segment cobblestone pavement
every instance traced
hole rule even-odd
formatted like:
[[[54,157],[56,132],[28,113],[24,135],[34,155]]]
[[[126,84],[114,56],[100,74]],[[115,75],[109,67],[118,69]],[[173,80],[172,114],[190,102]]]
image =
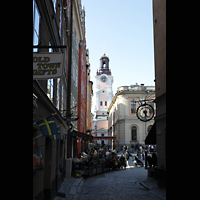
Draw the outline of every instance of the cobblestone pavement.
[[[81,185],[75,199],[80,200],[125,200],[129,199],[152,200],[158,200],[163,199],[154,193],[140,185],[140,180],[146,179],[147,175],[147,171],[143,168],[142,167],[140,168],[128,168],[123,170],[111,172],[100,175],[86,179]]]
[[[107,173],[85,179],[81,178],[75,178],[65,179],[59,192],[67,194],[65,198],[55,197],[54,200],[114,200],[125,200],[129,199],[134,200],[134,199],[147,200],[165,200],[166,198],[165,194],[165,190],[160,190],[155,183],[148,179],[147,178],[147,171],[143,167],[133,168],[132,157],[129,160],[129,166],[125,169],[107,172]]]

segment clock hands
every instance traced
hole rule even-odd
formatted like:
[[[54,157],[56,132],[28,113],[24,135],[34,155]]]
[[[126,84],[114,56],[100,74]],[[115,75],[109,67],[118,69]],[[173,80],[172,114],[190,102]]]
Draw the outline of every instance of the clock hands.
[[[106,76],[102,76],[101,79],[102,82],[106,82],[107,78]]]

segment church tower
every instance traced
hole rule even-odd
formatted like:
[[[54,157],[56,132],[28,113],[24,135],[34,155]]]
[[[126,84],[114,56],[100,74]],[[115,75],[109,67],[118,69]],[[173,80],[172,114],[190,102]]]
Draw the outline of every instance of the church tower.
[[[106,55],[104,52],[104,54],[100,59],[100,64],[99,71],[98,69],[95,77],[96,81],[95,95],[96,99],[95,109],[96,115],[95,119],[96,123],[97,136],[103,137],[104,136],[108,136],[108,118],[107,111],[111,102],[113,98],[113,92],[112,88],[113,80],[113,76],[111,75],[111,71],[109,68],[109,59]],[[108,143],[108,139],[107,141],[101,140],[101,145],[105,144],[106,146]]]
[[[104,112],[105,116],[107,114],[107,110],[113,98],[113,92],[112,88],[113,80],[113,76],[111,75],[111,71],[109,68],[109,58],[104,54],[100,59],[100,67],[96,74],[95,78],[96,80],[96,93],[95,91],[96,99],[96,110],[97,110],[99,114],[102,114]]]

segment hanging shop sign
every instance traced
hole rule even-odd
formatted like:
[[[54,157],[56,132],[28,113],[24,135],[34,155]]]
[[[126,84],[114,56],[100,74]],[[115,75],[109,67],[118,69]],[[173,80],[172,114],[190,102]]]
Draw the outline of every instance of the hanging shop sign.
[[[56,52],[53,52],[49,53],[33,53],[33,79],[47,79],[58,78],[62,77],[63,73],[64,57],[64,53]]]
[[[136,114],[138,118],[139,119],[144,122],[150,121],[154,116],[154,108],[152,106],[145,102],[144,104],[140,105],[137,109]]]

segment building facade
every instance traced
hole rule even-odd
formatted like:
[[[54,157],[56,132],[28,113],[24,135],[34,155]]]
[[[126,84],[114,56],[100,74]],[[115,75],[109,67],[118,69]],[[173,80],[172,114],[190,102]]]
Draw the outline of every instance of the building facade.
[[[155,119],[156,123],[156,128],[157,150],[157,160],[158,168],[162,169],[166,172],[166,0],[162,1],[157,0],[153,0],[153,20],[154,42],[154,47],[155,77],[156,99],[155,98],[156,108],[156,115]]]
[[[77,126],[79,132],[87,133],[86,132],[86,128],[87,130],[86,124],[86,120],[87,108],[86,110],[87,104],[87,75],[86,56],[86,48],[85,29],[85,10],[83,9],[78,11],[81,12],[82,33],[83,36],[81,41],[79,43],[79,58],[78,81],[78,112],[79,120],[76,122],[78,123]],[[78,137],[77,144],[77,152],[78,154],[86,148],[86,140],[84,140],[80,137]]]
[[[90,71],[89,55],[89,49],[86,49],[86,66],[87,74],[86,72],[87,80],[86,86],[87,88],[87,103],[86,108],[87,106],[86,121],[86,133],[92,134],[93,128],[92,128],[93,126],[91,118],[92,113],[91,112],[92,104],[93,88],[93,83],[90,78],[90,73],[91,69]],[[87,145],[90,150],[91,147],[91,141],[88,141],[88,145]]]
[[[86,133],[87,128],[86,125],[86,113],[91,112],[91,106],[87,105],[87,101],[91,101],[91,99],[86,99],[92,95],[87,94],[87,82],[92,88],[92,85],[88,79],[87,72],[89,63],[86,66],[86,42],[83,37],[85,33],[85,23],[83,23],[83,18],[85,15],[85,11],[82,7],[81,0],[33,0],[33,52],[43,53],[62,52],[64,56],[62,77],[51,79],[42,79],[38,80],[33,78],[33,157],[42,157],[43,167],[33,171],[33,199],[38,200],[53,199],[56,191],[58,191],[61,184],[65,177],[71,176],[71,165],[67,165],[67,159],[73,157],[78,151],[77,139],[82,138],[86,138],[87,134]],[[56,125],[60,127],[60,138],[52,138],[48,136],[44,136],[40,128],[36,122],[45,118],[53,114],[54,114],[54,120]],[[67,106],[70,106],[72,118],[67,118]],[[71,76],[71,92],[69,93],[68,77]],[[68,157],[68,141],[70,144],[71,150],[70,157]],[[83,104],[78,104],[78,93],[82,99]],[[79,119],[82,126],[78,131],[78,121]],[[70,133],[71,135],[71,141],[69,142],[67,138]],[[72,39],[72,48],[70,48],[70,39]],[[69,105],[67,102],[69,96],[71,100]],[[81,88],[77,87],[79,82],[81,83]],[[84,119],[80,119],[82,114],[84,114]],[[72,16],[72,23],[70,22],[70,16]],[[72,37],[70,34],[70,29],[72,29]],[[70,131],[72,127],[76,132]],[[78,120],[73,120],[78,115]],[[71,51],[71,63],[69,57]],[[82,70],[79,77],[79,69]],[[69,68],[71,69],[71,73],[69,73]],[[71,8],[73,9],[71,14]]]
[[[94,133],[94,140],[96,136],[97,137],[98,137],[97,143],[101,145],[108,145],[108,139],[106,139],[102,138],[108,136],[108,118],[107,111],[110,104],[112,100],[113,96],[112,83],[113,85],[113,76],[111,75],[111,71],[109,68],[109,59],[106,55],[104,52],[104,54],[100,59],[100,67],[95,76],[96,82],[95,98],[96,100],[95,111],[95,115],[94,124],[93,122],[95,132]]]
[[[155,97],[155,86],[144,86],[144,84],[140,85],[124,86],[118,87],[117,93],[115,95],[108,109],[108,132],[109,136],[116,137],[116,140],[111,140],[109,144],[110,145],[118,150],[122,150],[122,147],[124,144],[130,147],[133,143],[135,147],[135,145],[139,144],[143,144],[146,137],[154,122],[154,119],[149,121],[145,122],[139,120],[136,115],[136,111],[141,102],[138,101],[149,100],[150,105],[155,108],[153,101]]]
[[[33,172],[33,199],[37,200],[40,199],[53,199],[54,193],[60,186],[62,181],[65,176],[66,168],[65,169],[66,151],[66,141],[65,137],[69,127],[67,126],[64,118],[65,113],[62,111],[66,109],[67,86],[66,82],[67,78],[68,44],[69,41],[66,32],[68,28],[68,12],[62,8],[68,5],[66,1],[60,1],[62,0],[54,1],[49,0],[43,1],[33,0],[33,45],[47,46],[47,48],[33,48],[33,52],[43,53],[44,52],[64,52],[64,63],[63,74],[62,78],[41,80],[33,80],[33,152],[34,156],[38,156],[38,151],[43,157],[43,161],[44,167]],[[36,122],[51,115],[55,112],[54,118],[56,125],[62,125],[60,128],[60,134],[61,138],[59,140],[51,139],[47,136],[43,136],[39,127]],[[66,48],[48,48],[48,46],[58,46],[60,45],[66,45]]]
[[[82,13],[82,9],[80,3],[79,5],[80,0],[74,0],[73,8],[73,12],[72,35],[72,55],[71,60],[72,58],[71,69],[71,105],[72,111],[74,115],[78,115],[78,89],[82,90],[81,89],[81,87],[79,87],[79,82],[81,82],[81,80],[79,80],[79,71],[81,74],[83,67],[85,58],[83,58],[83,46],[81,42],[82,40],[83,42],[83,32],[81,24]],[[75,130],[78,130],[78,121],[74,121],[70,123],[72,123]],[[82,59],[82,63],[81,61]]]

